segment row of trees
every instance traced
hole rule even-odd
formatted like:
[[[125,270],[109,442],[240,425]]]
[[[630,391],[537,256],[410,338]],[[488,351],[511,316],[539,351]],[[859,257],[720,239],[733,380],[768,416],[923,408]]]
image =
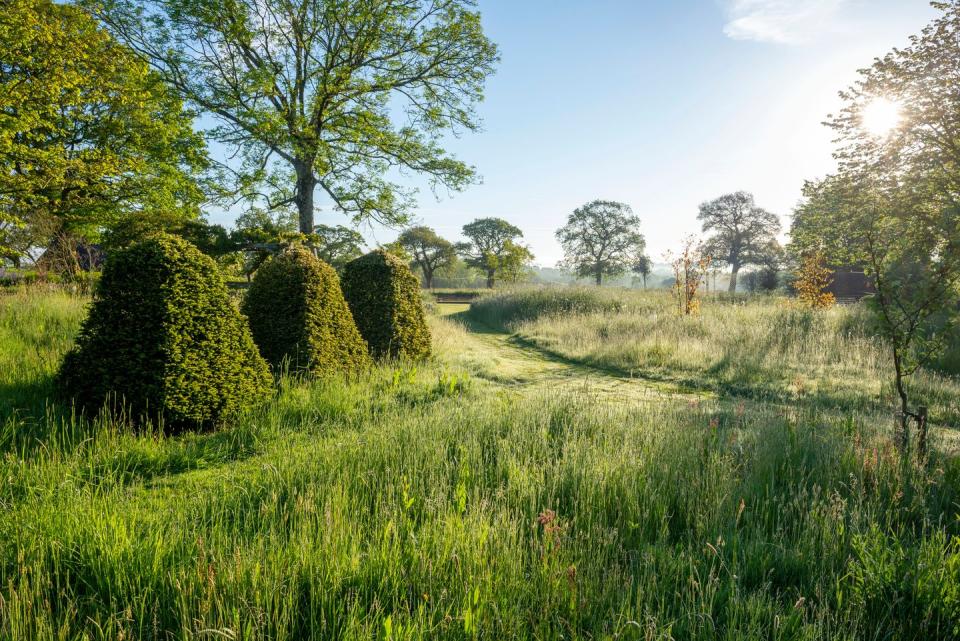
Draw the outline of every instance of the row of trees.
[[[645,253],[645,239],[639,231],[640,220],[625,203],[597,200],[576,209],[569,217],[567,223],[555,233],[565,252],[563,266],[582,278],[592,278],[599,287],[605,278],[618,276],[630,270],[640,275],[645,281],[652,268],[652,261]],[[700,253],[710,257],[707,263],[730,268],[729,292],[736,291],[740,269],[747,266],[760,266],[756,283],[765,284],[760,279],[773,273],[774,284],[782,259],[783,251],[776,238],[780,230],[780,222],[776,215],[757,206],[751,194],[739,191],[702,204],[698,215],[703,231],[710,234]]]
[[[453,264],[461,256],[468,266],[485,274],[487,287],[492,289],[499,278],[509,281],[519,280],[524,270],[534,257],[529,248],[521,243],[522,231],[502,218],[480,218],[464,226],[462,232],[468,241],[455,244],[441,237],[429,227],[419,226],[404,231],[397,239],[396,245],[409,254],[412,261],[422,272],[425,286],[432,289],[435,273]]]

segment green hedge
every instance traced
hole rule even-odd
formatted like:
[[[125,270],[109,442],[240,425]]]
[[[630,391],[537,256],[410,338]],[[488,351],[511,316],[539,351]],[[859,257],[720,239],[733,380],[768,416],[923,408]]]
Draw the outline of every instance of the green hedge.
[[[276,256],[258,269],[241,308],[248,317],[254,339],[264,357],[275,369],[287,366],[294,370],[317,372],[358,370],[370,364],[367,347],[358,330],[340,287],[339,277],[334,269],[303,248],[292,248]]]
[[[243,317],[229,299],[226,285],[214,261],[184,240],[166,235],[156,235],[109,256],[98,284],[90,312],[82,326],[74,348],[66,355],[57,378],[61,391],[87,413],[97,412],[106,404],[128,411],[134,420],[161,418],[169,430],[214,425],[270,397],[273,383],[266,363],[259,355]]]
[[[418,280],[403,261],[391,254],[382,250],[376,250],[345,265],[342,284],[344,294],[352,312],[358,328],[368,344],[372,355],[376,357],[389,357],[415,360],[429,357],[431,350],[431,340],[425,317],[424,308]]]

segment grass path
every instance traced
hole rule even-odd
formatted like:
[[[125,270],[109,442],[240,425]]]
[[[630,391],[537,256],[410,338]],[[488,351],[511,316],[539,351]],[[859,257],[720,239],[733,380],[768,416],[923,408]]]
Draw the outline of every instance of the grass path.
[[[523,392],[555,391],[576,391],[596,396],[598,400],[628,402],[679,399],[694,402],[717,398],[712,392],[699,390],[694,391],[675,384],[627,376],[573,361],[551,354],[519,339],[514,335],[496,330],[467,315],[468,304],[438,304],[438,314],[467,330],[458,338],[455,353],[445,355],[449,360],[470,370],[475,376],[501,386]]]

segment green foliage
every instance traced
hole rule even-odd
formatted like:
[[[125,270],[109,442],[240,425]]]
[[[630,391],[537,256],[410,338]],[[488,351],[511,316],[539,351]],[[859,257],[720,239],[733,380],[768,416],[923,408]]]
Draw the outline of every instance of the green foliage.
[[[320,374],[336,371],[357,371],[369,365],[367,345],[360,336],[340,287],[339,278],[331,266],[321,261],[305,248],[290,248],[272,258],[258,269],[241,308],[248,318],[253,337],[263,356],[276,370],[288,366],[293,370],[305,370]]]
[[[498,277],[504,277],[509,282],[516,282],[522,279],[526,265],[534,258],[529,248],[517,242],[523,235],[520,229],[500,218],[482,218],[463,226],[463,234],[471,240],[466,243],[458,243],[455,248],[464,258],[467,264],[485,273],[487,277],[487,288],[493,288]]]
[[[841,95],[845,107],[828,122],[838,135],[838,174],[805,186],[805,200],[797,211],[793,240],[795,255],[822,251],[830,264],[862,266],[876,292],[870,299],[880,330],[892,348],[891,376],[898,392],[902,447],[908,447],[909,418],[924,426],[923,412],[911,406],[907,378],[940,356],[955,338],[959,321],[956,299],[960,288],[960,212],[956,197],[960,176],[960,155],[956,141],[960,136],[960,122],[955,116],[960,102],[955,81],[960,70],[960,3],[933,3],[942,13],[904,48],[893,50],[860,72],[858,80]],[[889,131],[872,131],[866,118],[877,101],[895,101],[901,118]]]
[[[359,257],[363,254],[363,250],[365,243],[363,236],[355,230],[341,225],[334,226],[318,225],[314,228],[314,232],[310,237],[308,243],[316,252],[319,258],[340,271],[346,263]]]
[[[474,109],[498,58],[497,47],[485,37],[473,0],[390,2],[345,2],[341,0],[239,0],[227,2],[200,0],[83,0],[119,39],[136,49],[187,100],[199,106],[219,122],[210,134],[242,160],[230,168],[237,179],[228,191],[273,208],[282,204],[296,206],[301,234],[314,232],[314,193],[318,187],[336,203],[337,208],[355,218],[402,223],[415,203],[414,192],[386,178],[398,169],[420,174],[436,185],[459,191],[474,181],[475,170],[441,148],[442,137],[452,130],[476,130],[479,125]]]
[[[568,218],[567,224],[555,233],[565,252],[564,267],[571,270],[579,277],[593,277],[597,286],[601,285],[605,276],[620,276],[641,257],[645,246],[644,238],[638,231],[640,221],[627,204],[617,202],[597,200],[576,209]]]
[[[702,231],[712,233],[706,244],[706,250],[715,262],[731,266],[729,293],[735,293],[739,270],[746,265],[763,265],[774,259],[781,251],[776,236],[781,228],[779,218],[774,214],[755,205],[753,194],[742,191],[722,196],[700,205],[698,218],[702,223]]]
[[[43,0],[15,0],[4,4],[0,17],[0,160],[0,254],[24,250],[8,237],[22,223],[33,225],[52,217],[62,232],[91,238],[135,219],[140,227],[162,230],[197,216],[204,194],[197,179],[208,163],[202,138],[192,130],[192,115],[184,110],[180,101],[143,62],[101,30],[90,16],[75,6]]]
[[[456,252],[453,244],[445,239],[441,238],[434,230],[428,227],[420,226],[408,229],[401,233],[396,242],[401,247],[410,253],[413,263],[422,271],[424,279],[424,286],[428,289],[432,289],[434,276],[436,272],[450,266],[456,259]]]
[[[367,342],[372,356],[417,360],[427,358],[431,352],[431,338],[427,324],[418,280],[403,261],[383,250],[376,250],[347,264],[342,279],[343,292],[361,334]]]
[[[265,400],[271,393],[271,378],[266,364],[257,352],[243,317],[231,303],[223,279],[212,260],[180,238],[159,235],[112,254],[106,263],[90,312],[80,331],[75,347],[66,355],[58,375],[59,386],[65,396],[74,399],[78,407],[93,415],[106,403],[129,411],[133,419],[161,417],[171,429],[212,425],[237,415],[240,411]]]

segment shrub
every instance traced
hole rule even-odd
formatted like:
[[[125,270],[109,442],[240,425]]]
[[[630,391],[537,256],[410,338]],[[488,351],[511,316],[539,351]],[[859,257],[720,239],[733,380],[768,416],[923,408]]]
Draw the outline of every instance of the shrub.
[[[430,356],[431,341],[425,318],[418,280],[403,261],[391,254],[382,250],[377,250],[348,263],[345,268],[342,282],[344,295],[349,305],[361,335],[366,339],[371,353],[376,357],[388,357],[412,359],[421,359]]]
[[[66,355],[58,376],[58,387],[83,410],[97,412],[106,402],[130,412],[133,419],[162,418],[168,428],[199,427],[217,423],[270,396],[272,382],[267,365],[259,355],[243,318],[229,299],[226,285],[213,260],[182,239],[158,234],[118,252],[107,260],[90,312],[82,326],[74,348]]]
[[[361,369],[369,363],[366,344],[360,335],[340,287],[339,278],[334,269],[303,248],[291,248],[278,255],[259,268],[243,303],[243,311],[248,316],[254,340],[269,363],[276,368],[287,362],[293,369],[317,372],[336,370],[351,371]]]

